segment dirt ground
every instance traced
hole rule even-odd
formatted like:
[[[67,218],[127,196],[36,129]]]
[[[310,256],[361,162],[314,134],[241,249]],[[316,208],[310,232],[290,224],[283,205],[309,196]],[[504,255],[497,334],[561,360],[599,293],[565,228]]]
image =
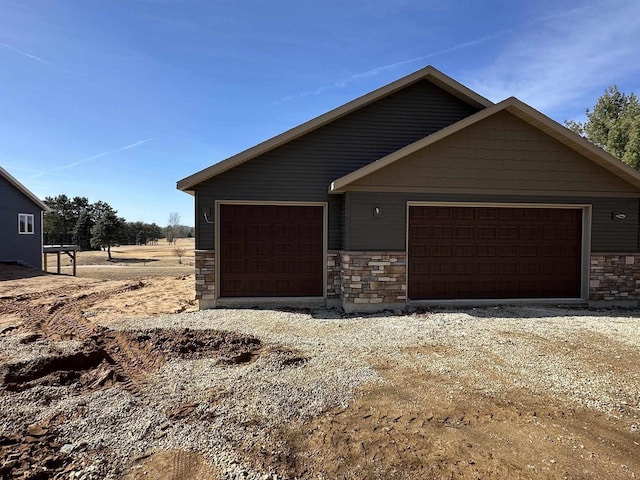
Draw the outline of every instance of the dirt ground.
[[[245,462],[277,479],[631,479],[640,476],[640,391],[626,405],[608,413],[563,400],[562,395],[533,391],[500,379],[501,356],[495,354],[490,370],[506,387],[495,393],[455,369],[444,374],[397,362],[397,357],[382,353],[371,356],[371,365],[383,381],[362,387],[347,406],[333,408],[314,418],[289,422],[271,434],[272,442],[267,448],[250,440],[234,447]],[[229,365],[249,363],[274,351],[253,336],[215,330],[162,329],[140,332],[111,331],[108,326],[112,320],[195,310],[193,275],[138,276],[130,269],[127,278],[116,279],[33,274],[16,267],[0,266],[0,338],[15,336],[24,349],[43,341],[76,341],[81,345],[68,352],[60,351],[18,363],[10,352],[0,352],[0,396],[44,385],[74,385],[74,395],[89,395],[99,389],[120,388],[133,391],[172,358],[183,361],[207,357]],[[69,418],[59,417],[26,426],[20,434],[0,427],[0,478],[71,478],[69,473],[88,469],[93,453],[86,445],[67,445],[55,432]],[[556,343],[527,334],[525,340],[543,355],[562,355],[581,361],[596,374],[637,379],[640,351],[602,336],[582,334]],[[160,449],[132,459],[118,477],[130,479],[211,479],[234,478],[209,462],[201,453],[179,449]],[[404,358],[445,358],[457,355],[450,345],[417,345],[401,352]],[[198,405],[183,404],[166,413],[171,418],[189,421]],[[132,258],[143,258],[139,253],[128,251]],[[82,478],[101,478],[99,474]]]
[[[317,472],[322,472],[322,478],[395,479],[413,478],[420,479],[595,479],[634,478],[640,470],[638,435],[629,430],[629,422],[581,409],[571,408],[545,398],[536,398],[526,391],[514,391],[504,398],[489,397],[466,389],[464,385],[445,377],[433,376],[411,370],[392,368],[385,373],[386,385],[363,391],[359,399],[344,410],[332,411],[302,427],[286,431],[288,471],[305,478],[316,478]]]

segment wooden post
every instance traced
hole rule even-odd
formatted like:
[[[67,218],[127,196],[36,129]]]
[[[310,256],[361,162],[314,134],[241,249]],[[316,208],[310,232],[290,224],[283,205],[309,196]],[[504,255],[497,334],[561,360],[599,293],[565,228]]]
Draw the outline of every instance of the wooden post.
[[[47,272],[48,272],[47,259],[48,261],[48,255],[45,251],[44,253],[44,271]]]
[[[60,274],[61,272],[61,264],[60,266],[61,260],[60,251],[59,251],[55,253],[57,253],[57,273]]]
[[[72,253],[73,271],[73,276],[76,276],[76,259],[77,251],[74,249]]]

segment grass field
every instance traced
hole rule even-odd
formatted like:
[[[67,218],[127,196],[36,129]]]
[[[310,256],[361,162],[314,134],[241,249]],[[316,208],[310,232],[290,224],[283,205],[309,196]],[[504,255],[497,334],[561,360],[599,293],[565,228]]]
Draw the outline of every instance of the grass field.
[[[193,273],[195,240],[186,238],[177,240],[175,245],[169,244],[165,239],[161,239],[157,245],[122,245],[111,248],[112,260],[108,260],[107,251],[83,251],[77,253],[77,276],[107,279],[121,279],[152,276],[160,276],[183,275]],[[61,273],[70,275],[72,271],[72,260],[63,253],[60,260],[61,266]],[[55,272],[57,267],[57,255],[49,255],[48,262],[48,272]]]

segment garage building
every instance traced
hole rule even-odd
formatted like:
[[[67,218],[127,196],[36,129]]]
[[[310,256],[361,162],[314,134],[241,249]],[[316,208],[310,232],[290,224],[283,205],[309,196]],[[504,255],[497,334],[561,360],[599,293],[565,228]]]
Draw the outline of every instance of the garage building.
[[[338,305],[349,311],[368,311],[434,303],[570,302],[607,301],[636,305],[640,296],[638,261],[640,174],[591,143],[512,96],[496,105],[430,66],[416,72],[179,181],[178,188],[195,196],[196,252],[196,295],[201,308],[231,305]]]

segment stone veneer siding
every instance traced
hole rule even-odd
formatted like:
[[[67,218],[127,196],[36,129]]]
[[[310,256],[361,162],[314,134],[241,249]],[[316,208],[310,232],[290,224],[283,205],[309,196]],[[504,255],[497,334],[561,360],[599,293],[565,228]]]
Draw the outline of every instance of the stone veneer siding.
[[[195,285],[196,293],[195,298],[199,301],[205,300],[203,301],[213,302],[215,299],[215,251],[211,250],[195,250]]]
[[[607,301],[634,300],[640,299],[640,253],[626,254],[597,254],[591,255],[590,268],[589,300],[598,301],[602,300]]]
[[[332,300],[339,299],[341,294],[341,274],[340,270],[341,266],[340,257],[340,252],[336,251],[329,251],[327,257],[327,275],[326,296],[327,300]]]
[[[406,252],[400,252],[340,251],[341,295],[344,304],[405,304],[407,299],[406,272]]]

